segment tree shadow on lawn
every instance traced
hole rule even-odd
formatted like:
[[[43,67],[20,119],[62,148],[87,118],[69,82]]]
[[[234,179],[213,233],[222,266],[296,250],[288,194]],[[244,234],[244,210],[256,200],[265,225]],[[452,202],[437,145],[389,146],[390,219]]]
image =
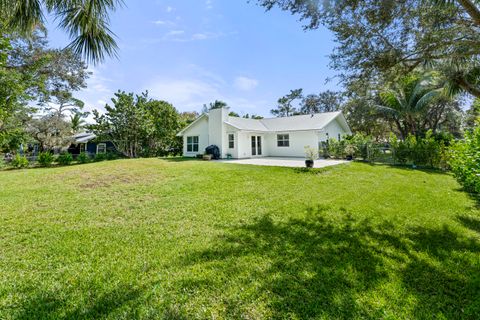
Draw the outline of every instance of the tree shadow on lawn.
[[[480,314],[480,267],[478,260],[480,245],[479,240],[466,237],[450,230],[448,226],[435,229],[417,227],[400,230],[393,223],[386,221],[375,223],[368,219],[356,219],[344,209],[334,215],[328,214],[329,207],[307,208],[307,218],[291,219],[285,222],[275,222],[268,214],[251,223],[228,228],[225,235],[209,250],[191,253],[182,262],[187,265],[200,265],[225,279],[242,272],[244,280],[232,280],[234,289],[249,287],[253,282],[261,284],[248,299],[253,302],[265,300],[274,318],[311,318],[315,317],[336,318],[383,318],[389,314],[399,318],[419,317],[474,318]],[[229,311],[229,316],[242,317],[247,310],[240,302]],[[261,261],[268,261],[267,267],[245,265],[246,261]],[[210,294],[203,291],[208,285],[197,288],[204,294]],[[190,285],[195,285],[195,280],[191,279]],[[226,292],[228,287],[218,289]],[[390,284],[395,288],[386,288]]]
[[[407,171],[411,172],[415,172],[416,171],[433,175],[446,175],[451,174],[447,171],[430,167],[418,166],[414,168],[412,165],[393,164],[381,163],[368,163],[372,166],[382,166],[389,169],[395,169]]]
[[[168,301],[164,301],[156,308],[150,308],[148,311],[140,312],[141,306],[149,303],[148,298],[148,294],[155,283],[151,283],[148,287],[139,288],[124,284],[116,287],[110,290],[106,290],[93,286],[89,293],[81,292],[85,300],[74,301],[71,295],[67,292],[54,292],[38,291],[38,288],[31,288],[32,296],[19,307],[19,312],[13,314],[12,319],[115,319],[121,318],[124,319],[133,319],[148,318],[155,319],[159,318],[164,319],[187,319],[183,311],[173,304],[169,304]],[[78,304],[73,307],[71,305],[72,302]]]
[[[121,286],[105,293],[96,293],[93,288],[91,294],[85,294],[88,300],[73,308],[69,308],[68,294],[65,292],[53,292],[39,291],[38,288],[31,288],[32,294],[26,302],[22,303],[19,312],[14,317],[14,319],[88,319],[103,318],[108,316],[125,305],[140,298],[141,294],[141,290],[129,288],[128,286]]]
[[[480,234],[480,217],[475,217],[463,215],[459,216],[458,215],[458,220],[467,228]]]

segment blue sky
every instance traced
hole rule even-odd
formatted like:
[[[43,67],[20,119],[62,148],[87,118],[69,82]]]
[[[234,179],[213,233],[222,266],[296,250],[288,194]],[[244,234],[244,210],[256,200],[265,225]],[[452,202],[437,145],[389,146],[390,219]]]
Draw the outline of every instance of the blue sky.
[[[76,95],[86,103],[88,111],[93,108],[102,110],[104,106],[118,89],[139,93],[147,89],[151,97],[168,101],[180,111],[200,111],[203,104],[217,99],[226,101],[231,108],[241,114],[252,113],[268,116],[271,108],[275,107],[277,98],[296,88],[304,88],[304,93],[316,93],[328,89],[335,89],[339,86],[335,80],[326,83],[326,79],[334,76],[335,72],[328,68],[330,54],[334,46],[333,37],[328,30],[303,31],[302,26],[297,17],[278,10],[266,12],[253,1],[241,0],[184,0],[180,1],[156,0],[129,0],[125,6],[112,15],[112,29],[118,37],[119,59],[109,59],[103,63],[89,68],[93,73],[86,89]],[[53,23],[49,28],[50,43],[54,46],[65,46],[69,41],[62,29],[57,31]]]

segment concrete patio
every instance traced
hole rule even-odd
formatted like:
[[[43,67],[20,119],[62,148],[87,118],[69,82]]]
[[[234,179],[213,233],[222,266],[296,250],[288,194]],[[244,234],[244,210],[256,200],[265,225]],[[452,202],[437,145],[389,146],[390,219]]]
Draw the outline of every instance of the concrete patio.
[[[218,160],[218,162],[236,164],[267,166],[293,167],[305,167],[305,159],[301,158],[274,157],[273,157],[264,157],[260,158],[241,159],[227,160]],[[342,160],[319,159],[314,161],[314,168],[320,168],[337,165],[341,164],[348,163],[348,161]]]

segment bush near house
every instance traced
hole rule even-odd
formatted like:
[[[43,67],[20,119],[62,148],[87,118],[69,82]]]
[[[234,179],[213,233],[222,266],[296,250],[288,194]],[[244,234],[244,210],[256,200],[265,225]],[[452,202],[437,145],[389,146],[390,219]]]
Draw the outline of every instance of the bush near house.
[[[73,158],[72,154],[68,153],[64,153],[60,154],[57,160],[57,162],[61,165],[69,165],[73,162]]]
[[[417,137],[410,135],[404,140],[398,139],[395,135],[391,135],[389,143],[374,141],[372,137],[360,134],[349,136],[345,136],[343,140],[330,139],[327,143],[323,143],[321,147],[320,154],[327,158],[343,159],[348,156],[358,159],[362,159],[371,162],[381,162],[404,165],[411,164],[411,165],[442,169],[447,169],[448,165],[447,162],[448,146],[451,144],[452,138],[448,136],[438,135],[433,135],[430,130],[424,137]]]
[[[90,158],[87,153],[83,152],[82,152],[78,155],[77,159],[78,163],[81,163],[82,164],[90,162]]]
[[[37,160],[39,165],[43,167],[48,167],[52,165],[54,161],[54,157],[52,153],[48,152],[41,152],[39,155]]]
[[[93,160],[96,162],[103,161],[107,160],[107,155],[102,153],[97,153],[94,158]]]
[[[448,162],[454,175],[467,191],[471,192],[480,193],[480,127],[477,126],[472,132],[465,132],[465,140],[454,143],[451,147]]]
[[[10,163],[12,167],[17,168],[24,168],[28,167],[29,163],[28,159],[24,156],[22,156],[18,154],[17,153]]]
[[[424,138],[418,138],[410,134],[404,141],[398,139],[392,135],[390,139],[390,143],[395,161],[401,164],[411,163],[415,165],[443,169],[447,169],[447,145],[449,145],[450,141],[446,141],[442,138],[438,140],[429,130]]]

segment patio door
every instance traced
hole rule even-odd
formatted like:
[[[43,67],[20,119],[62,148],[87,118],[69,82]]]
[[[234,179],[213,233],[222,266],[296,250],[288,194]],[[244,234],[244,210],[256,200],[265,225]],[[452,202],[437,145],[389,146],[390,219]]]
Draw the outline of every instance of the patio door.
[[[260,136],[251,136],[251,152],[252,156],[262,156],[262,137]]]

